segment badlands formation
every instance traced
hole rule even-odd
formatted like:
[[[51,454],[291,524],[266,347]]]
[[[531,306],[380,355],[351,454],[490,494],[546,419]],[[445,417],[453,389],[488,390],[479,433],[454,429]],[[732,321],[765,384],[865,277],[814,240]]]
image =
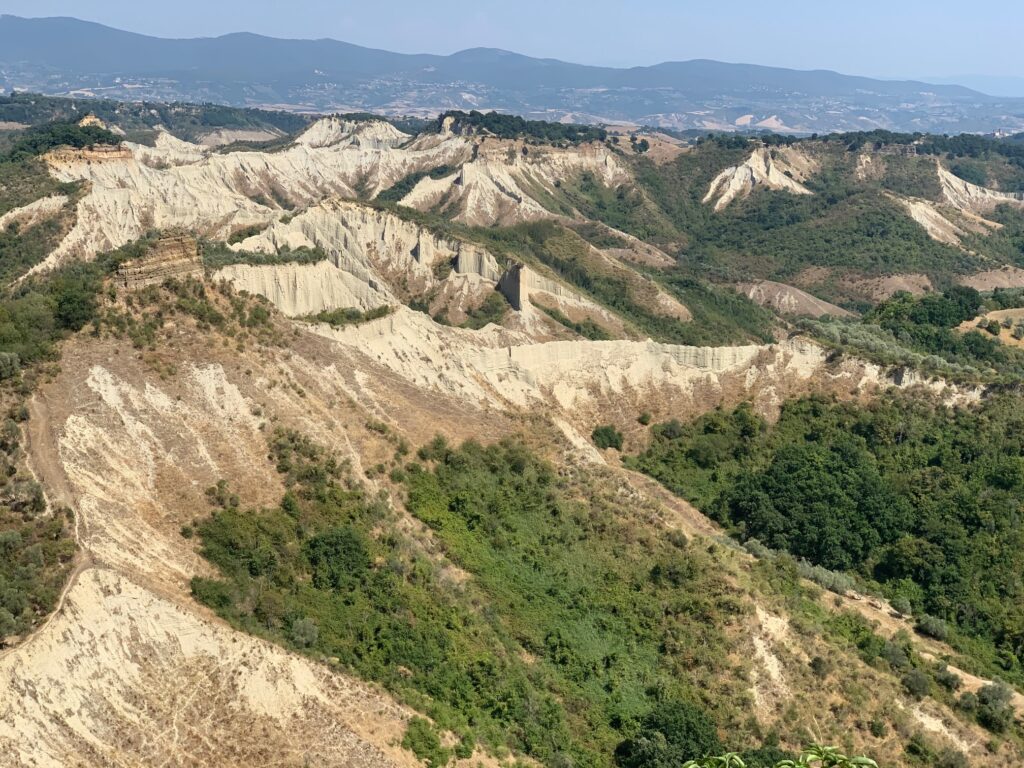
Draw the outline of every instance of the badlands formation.
[[[802,184],[818,168],[817,162],[800,150],[792,147],[762,147],[757,149],[742,164],[724,169],[713,181],[702,202],[714,204],[714,210],[721,211],[730,205],[733,201],[747,197],[757,187],[780,190],[799,195],[809,195],[813,193]]]
[[[268,257],[266,262],[228,264],[206,278],[267,299],[280,311],[271,318],[289,343],[248,349],[184,323],[166,326],[159,354],[134,353],[116,338],[79,335],[66,343],[59,371],[32,399],[28,459],[51,505],[75,509],[76,569],[53,617],[20,645],[0,653],[0,764],[15,766],[255,765],[416,766],[417,760],[399,745],[411,712],[378,689],[337,670],[232,629],[192,600],[188,579],[211,569],[180,531],[209,507],[203,490],[228,477],[248,506],[277,504],[283,492],[282,480],[265,454],[268,424],[296,429],[347,459],[358,475],[392,450],[375,423],[417,447],[440,433],[453,441],[507,437],[541,421],[558,455],[625,479],[630,475],[588,439],[595,426],[611,422],[628,427],[642,410],[658,418],[683,417],[748,400],[769,416],[789,397],[813,391],[849,396],[895,385],[879,367],[852,359],[830,360],[822,348],[801,338],[768,345],[704,348],[660,344],[637,336],[614,314],[535,266],[504,262],[479,244],[434,232],[383,208],[352,201],[359,192],[370,197],[415,173],[425,174],[403,200],[408,207],[447,212],[458,222],[484,225],[563,217],[541,203],[583,171],[609,186],[629,180],[628,170],[604,147],[560,150],[443,133],[414,139],[383,123],[351,123],[329,118],[280,151],[220,153],[161,134],[152,148],[129,144],[105,153],[66,150],[47,157],[51,173],[60,181],[85,181],[75,225],[39,271],[127,244],[151,230],[185,229],[220,241],[242,232],[232,249]],[[714,180],[707,199],[720,209],[760,184],[809,195],[801,181],[815,164],[796,150],[761,150]],[[472,331],[435,322],[433,314],[464,317],[498,289],[510,303],[507,322]],[[598,322],[618,337],[608,341],[570,340],[539,306]],[[825,314],[837,309],[782,286],[762,284],[749,289],[781,308]],[[393,308],[387,316],[342,329],[304,319],[323,310]],[[642,261],[660,258],[655,250],[633,246],[591,253],[611,269],[628,270],[625,249]],[[54,197],[7,216],[1,226],[59,209],[67,201]],[[393,494],[388,501],[427,548],[431,541]],[[688,318],[687,308],[658,293],[651,296],[668,317]],[[302,249],[324,253],[322,261],[285,263],[286,254]],[[691,534],[716,530],[691,509]],[[436,180],[425,173],[441,165],[459,169]],[[946,386],[905,375],[900,385]],[[430,315],[406,305],[430,299]],[[466,766],[495,762],[479,751]],[[950,398],[970,399],[977,393],[948,389]],[[632,493],[661,498],[645,484]],[[176,250],[175,265],[192,264]]]

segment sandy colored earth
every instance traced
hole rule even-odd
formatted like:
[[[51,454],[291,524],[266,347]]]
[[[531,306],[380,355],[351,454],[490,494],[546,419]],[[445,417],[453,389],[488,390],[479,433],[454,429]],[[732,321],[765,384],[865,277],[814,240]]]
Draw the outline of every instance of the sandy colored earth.
[[[765,280],[739,284],[736,289],[761,306],[768,307],[781,314],[790,315],[804,315],[814,317],[829,315],[835,317],[851,317],[853,313],[816,297],[809,293],[793,286]]]
[[[963,277],[958,280],[959,284],[974,288],[980,291],[989,291],[999,288],[1019,288],[1024,287],[1024,269],[1012,266],[1005,266],[997,269],[988,270]]]
[[[703,200],[705,204],[714,203],[714,210],[721,211],[735,200],[745,198],[757,187],[780,190],[799,195],[811,195],[811,191],[802,184],[818,167],[817,162],[797,148],[789,147],[758,147],[744,163],[724,170],[713,180]]]
[[[899,274],[870,278],[847,278],[843,282],[856,291],[865,295],[875,302],[884,300],[899,292],[904,291],[915,295],[919,295],[932,291],[933,287],[929,278],[922,274]]]

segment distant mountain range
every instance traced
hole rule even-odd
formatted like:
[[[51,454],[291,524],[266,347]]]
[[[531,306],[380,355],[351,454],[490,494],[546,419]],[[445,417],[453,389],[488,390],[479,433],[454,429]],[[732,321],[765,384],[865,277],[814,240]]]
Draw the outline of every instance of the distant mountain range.
[[[210,38],[172,40],[145,36],[71,18],[29,19],[0,15],[0,87],[63,95],[97,95],[115,99],[208,102],[242,106],[265,106],[304,111],[374,111],[389,114],[430,115],[449,109],[499,110],[536,118],[582,122],[629,122],[682,130],[769,130],[800,133],[874,129],[941,132],[1024,131],[1024,99],[989,96],[964,87],[855,77],[822,70],[806,71],[699,60],[625,69],[586,66],[549,59],[538,59],[495,49],[471,49],[447,56],[398,54],[331,40],[283,40],[242,33]]]

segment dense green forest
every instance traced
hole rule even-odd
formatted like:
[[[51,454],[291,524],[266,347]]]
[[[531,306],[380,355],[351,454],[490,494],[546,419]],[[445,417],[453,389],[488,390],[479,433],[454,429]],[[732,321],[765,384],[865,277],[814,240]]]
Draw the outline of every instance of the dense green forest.
[[[30,128],[17,135],[10,150],[0,161],[8,163],[15,163],[42,155],[51,150],[60,147],[84,148],[96,145],[118,145],[121,140],[111,132],[98,126],[79,126],[74,123],[64,123],[56,122]]]
[[[1024,682],[1024,602],[1018,557],[1024,545],[1021,509],[1024,502],[1024,418],[1016,395],[996,396],[975,407],[950,409],[922,395],[892,392],[865,406],[813,397],[787,403],[777,424],[771,427],[745,404],[732,411],[715,411],[689,424],[673,421],[653,426],[650,447],[628,461],[703,509],[743,540],[754,540],[829,569],[847,571],[883,589],[918,614],[935,617],[955,628],[950,639],[989,673]]]

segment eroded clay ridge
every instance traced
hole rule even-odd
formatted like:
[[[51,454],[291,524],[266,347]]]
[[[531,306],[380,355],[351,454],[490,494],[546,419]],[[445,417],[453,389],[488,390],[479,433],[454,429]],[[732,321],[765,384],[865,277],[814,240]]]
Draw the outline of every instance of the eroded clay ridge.
[[[629,182],[630,175],[603,144],[572,148],[534,147],[496,139],[472,139],[449,132],[412,138],[381,121],[349,122],[329,117],[314,124],[290,145],[279,150],[222,153],[160,133],[153,147],[123,142],[119,147],[55,151],[46,156],[52,174],[62,182],[85,181],[89,188],[78,204],[76,225],[56,250],[36,270],[48,270],[74,257],[85,259],[135,240],[150,230],[184,228],[210,238],[222,240],[247,227],[272,223],[286,211],[302,210],[330,197],[373,197],[410,175],[447,167],[458,169],[440,180],[424,178],[402,203],[421,210],[442,209],[468,224],[493,225],[563,215],[543,204],[562,182],[587,171],[607,185]]]

